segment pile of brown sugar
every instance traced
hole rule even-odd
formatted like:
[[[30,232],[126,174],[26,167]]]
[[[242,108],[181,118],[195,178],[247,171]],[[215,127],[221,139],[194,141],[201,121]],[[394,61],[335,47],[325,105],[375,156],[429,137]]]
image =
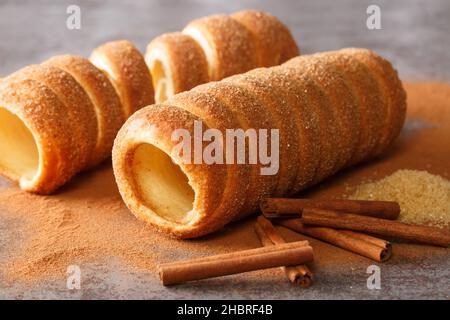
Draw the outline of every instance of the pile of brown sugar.
[[[388,176],[380,180],[360,185],[355,192],[350,198],[364,200],[378,200],[395,201],[399,203],[401,208],[401,212],[399,218],[403,222],[415,224],[427,224],[445,228],[450,225],[450,181],[438,175],[434,175],[424,170],[399,170]]]
[[[157,280],[156,267],[159,263],[206,255],[254,248],[261,245],[253,230],[253,218],[227,226],[224,230],[200,239],[185,241],[175,240],[157,232],[151,227],[136,219],[125,206],[118,192],[110,164],[106,163],[95,171],[82,174],[52,196],[41,196],[25,193],[15,186],[7,185],[0,179],[0,276],[2,281],[36,281],[54,277],[64,279],[69,265],[102,260],[111,257],[117,258],[129,268],[147,272]],[[450,121],[449,110],[450,86],[439,83],[407,84],[409,117],[421,119],[437,125],[430,128],[416,130],[400,139],[393,151],[384,158],[344,172],[330,179],[320,187],[311,189],[312,194],[307,196],[327,198],[340,198],[346,192],[345,185],[356,186],[369,179],[378,179],[404,167],[423,170],[431,166],[433,173],[450,178],[447,174],[450,146],[441,138],[450,132]],[[315,257],[314,267],[319,273],[326,269],[334,271],[341,266],[350,264],[367,263],[366,259],[308,237],[314,247]],[[440,252],[446,253],[445,249],[398,244],[403,247],[396,256],[408,256]],[[282,271],[271,269],[243,275],[246,279],[254,277],[272,281],[277,273],[276,281],[286,281]],[[304,237],[280,227],[283,236],[289,241],[302,240]]]

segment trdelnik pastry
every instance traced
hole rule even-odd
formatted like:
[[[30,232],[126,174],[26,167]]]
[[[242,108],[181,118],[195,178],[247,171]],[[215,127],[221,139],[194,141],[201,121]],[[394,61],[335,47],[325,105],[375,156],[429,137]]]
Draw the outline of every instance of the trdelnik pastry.
[[[140,110],[127,120],[116,138],[113,150],[113,167],[119,189],[126,204],[135,215],[165,232],[181,238],[199,237],[219,229],[230,222],[255,212],[262,199],[276,194],[291,195],[318,182],[344,168],[375,157],[387,149],[398,135],[405,119],[406,107],[406,96],[397,74],[389,62],[373,52],[365,49],[343,49],[343,50],[296,57],[280,66],[257,69],[216,82],[205,84],[174,96],[162,104],[156,104]],[[205,127],[222,130],[239,128],[245,131],[250,128],[280,130],[279,169],[275,176],[260,175],[260,164],[200,164],[186,163],[171,152],[179,141],[172,139],[173,130],[184,129],[194,135],[194,121],[202,121]],[[378,130],[369,130],[365,126],[372,121]],[[287,136],[294,144],[282,142]],[[282,107],[283,113],[275,107],[279,102]],[[292,126],[279,124],[291,122]]]

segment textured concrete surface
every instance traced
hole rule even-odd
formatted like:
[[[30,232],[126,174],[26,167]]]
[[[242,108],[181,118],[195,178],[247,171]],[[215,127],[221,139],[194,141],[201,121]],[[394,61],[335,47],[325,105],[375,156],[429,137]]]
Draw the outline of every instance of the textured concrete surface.
[[[245,8],[256,8],[271,11],[291,28],[303,53],[357,46],[373,49],[390,59],[399,70],[402,78],[410,80],[419,79],[450,79],[450,48],[448,32],[450,28],[450,2],[445,0],[429,1],[361,1],[357,0],[333,1],[262,1],[258,0],[238,1],[191,0],[185,1],[127,1],[123,0],[105,1],[81,1],[1,0],[0,5],[0,76],[4,76],[25,65],[40,62],[53,55],[63,53],[88,55],[94,47],[106,41],[123,38],[130,39],[142,50],[152,38],[164,32],[179,30],[191,19],[213,13],[232,12]],[[67,291],[64,281],[55,281],[32,287],[25,287],[20,284],[0,284],[0,298],[198,298],[323,299],[327,298],[342,299],[364,298],[369,299],[398,299],[403,298],[450,299],[450,260],[448,255],[425,257],[419,261],[398,261],[394,258],[382,266],[382,290],[368,290],[366,286],[366,269],[372,262],[363,258],[358,265],[327,269],[319,274],[315,285],[308,290],[300,290],[275,277],[271,280],[249,280],[243,275],[211,280],[166,289],[160,285],[156,273],[132,273],[113,259],[83,266],[83,284],[81,290]],[[366,27],[366,9],[369,4],[380,4],[382,17],[382,30],[369,31]],[[66,8],[70,3],[81,6],[82,30],[68,30],[65,26]],[[8,234],[14,225],[15,221],[0,221],[0,247],[12,245],[9,240],[17,237]],[[0,187],[8,184],[0,179]]]

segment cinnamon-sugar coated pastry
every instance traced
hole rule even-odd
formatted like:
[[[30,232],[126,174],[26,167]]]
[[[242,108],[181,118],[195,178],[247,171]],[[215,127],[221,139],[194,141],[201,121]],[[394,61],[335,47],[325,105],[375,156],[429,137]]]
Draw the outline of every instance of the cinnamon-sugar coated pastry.
[[[212,96],[201,90],[192,90],[175,95],[168,100],[167,104],[183,109],[199,118],[206,127],[217,129],[224,133],[227,128],[234,128],[239,127],[239,119],[225,104]],[[223,192],[222,200],[217,204],[215,210],[223,219],[237,211],[242,211],[245,199],[240,194],[248,192],[249,186],[247,182],[251,173],[251,166],[243,165],[235,167],[224,165],[217,165],[215,174],[221,179],[226,180],[222,186]],[[223,152],[224,158],[226,155],[226,149],[224,148]]]
[[[45,85],[35,80],[29,79],[16,79],[12,78],[3,80],[0,87],[0,173],[8,178],[18,182],[21,188],[27,191],[45,194],[49,193],[69,180],[77,172],[72,162],[79,161],[77,146],[71,129],[75,124],[70,122],[67,116],[67,109],[53,91]]]
[[[97,136],[97,124],[95,112],[91,102],[85,91],[71,75],[63,70],[48,64],[44,65],[33,65],[23,68],[7,77],[10,79],[33,79],[50,88],[64,105],[76,146],[73,151],[76,153],[76,157],[72,162],[75,171],[79,171],[87,165],[90,156],[94,150],[96,140],[91,138]]]
[[[280,149],[279,153],[280,161],[283,165],[279,169],[278,179],[274,194],[280,196],[285,194],[292,189],[296,178],[298,158],[299,142],[297,124],[293,121],[285,121],[286,118],[294,119],[294,112],[283,97],[273,90],[271,84],[252,73],[247,73],[230,77],[223,80],[225,82],[230,82],[237,86],[255,94],[267,109],[270,114],[269,118],[273,126],[280,129]]]
[[[151,73],[155,95],[155,100],[157,103],[165,101],[169,97],[177,93],[189,90],[197,85],[201,83],[205,83],[209,81],[208,70],[208,65],[205,54],[197,42],[189,36],[185,35],[180,32],[174,32],[161,35],[150,42],[147,48],[145,59]]]
[[[90,60],[96,67],[105,72],[108,77],[115,88],[122,102],[124,117],[127,118],[137,110],[143,107],[154,103],[154,92],[151,77],[143,56],[130,41],[125,40],[109,42],[98,47],[91,53]]]
[[[93,150],[89,155],[88,168],[93,167],[105,159],[110,156],[114,139],[125,119],[121,102],[114,88],[106,76],[90,62],[85,58],[77,56],[65,55],[61,55],[52,58],[46,61],[43,65],[51,65],[59,68],[72,75],[72,76],[84,90],[88,96],[94,109],[97,122],[97,136],[90,139],[96,142]]]
[[[182,32],[196,40],[203,50],[207,59],[209,76],[210,80],[219,80],[231,75],[242,73],[257,67],[255,42],[252,40],[252,36],[249,30],[237,21],[226,15],[214,15],[195,20],[191,22],[184,28]]]
[[[182,128],[193,135],[194,127],[194,121],[199,119],[192,114],[179,108],[170,106],[156,104],[140,110],[130,117],[120,131],[116,139],[113,152],[114,172],[119,190],[129,209],[139,218],[155,226],[162,231],[176,236],[197,237],[215,230],[217,226],[225,223],[224,212],[216,209],[222,198],[224,181],[222,175],[218,174],[217,165],[201,164],[190,164],[183,161],[177,153],[173,153],[173,148],[178,142],[171,139],[172,131]]]
[[[341,169],[377,156],[391,145],[403,125],[406,109],[406,97],[397,73],[390,63],[369,50],[359,49],[345,49],[337,51],[297,57],[277,67],[255,69],[245,74],[199,86],[190,91],[178,94],[167,100],[164,105],[155,105],[141,110],[125,123],[115,141],[113,151],[113,166],[120,192],[126,204],[135,215],[165,232],[180,238],[198,237],[222,228],[225,224],[255,212],[259,201],[264,197],[278,194],[289,195],[317,183]],[[201,121],[205,127],[218,130],[224,138],[229,130],[265,129],[270,133],[274,129],[281,130],[280,137],[296,143],[281,141],[279,145],[279,155],[279,168],[272,177],[263,177],[257,174],[262,162],[239,164],[233,161],[222,164],[211,162],[186,163],[172,151],[177,142],[172,139],[173,132],[180,129],[195,136],[194,120]],[[241,150],[232,150],[247,153],[251,147],[249,141]],[[371,126],[380,130],[362,128],[372,121],[376,122]],[[219,139],[222,147],[230,142],[226,139]],[[208,140],[202,139],[202,147],[209,147]],[[278,111],[275,102],[282,102]],[[380,99],[374,96],[381,93]]]
[[[267,13],[253,10],[246,10],[230,15],[213,15],[191,21],[181,32],[168,33],[156,38],[149,43],[145,56],[147,64],[152,75],[153,85],[155,89],[155,98],[156,102],[162,102],[174,94],[187,90],[209,81],[217,81],[229,76],[242,73],[257,67],[266,67],[278,65],[299,54],[299,50],[288,28],[275,17]]]
[[[298,47],[288,28],[283,24],[274,16],[266,12],[251,10],[244,10],[231,15],[232,18],[246,27],[251,33],[256,47],[257,65],[260,67],[268,67],[278,65],[300,54]]]
[[[28,66],[2,79],[0,86],[0,120],[2,124],[0,131],[0,174],[18,182],[21,188],[30,192],[45,194],[51,193],[68,181],[78,172],[92,168],[111,155],[114,138],[125,120],[123,108],[119,97],[107,76],[86,59],[78,56],[63,55],[54,57],[39,65]]]

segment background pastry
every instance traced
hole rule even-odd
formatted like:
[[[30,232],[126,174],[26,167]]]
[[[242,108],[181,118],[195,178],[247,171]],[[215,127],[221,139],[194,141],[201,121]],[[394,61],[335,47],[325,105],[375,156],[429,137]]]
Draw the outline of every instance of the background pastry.
[[[145,60],[150,70],[152,78],[156,102],[163,102],[169,97],[177,93],[189,90],[201,83],[205,83],[209,81],[208,66],[205,55],[202,49],[193,38],[180,32],[174,32],[161,35],[150,42],[146,51]]]
[[[90,60],[93,64],[107,75],[114,87],[121,100],[125,119],[127,118],[137,110],[143,107],[154,103],[154,94],[151,77],[144,59],[142,55],[130,41],[124,40],[119,41],[115,41],[104,44],[97,48],[91,53]]]
[[[278,65],[299,54],[299,50],[288,28],[275,17],[267,13],[253,10],[244,10],[231,15],[217,15],[209,16],[192,21],[180,32],[169,33],[156,38],[149,43],[145,56],[152,76],[156,102],[163,102],[174,94],[190,89],[200,84],[210,81],[217,81],[229,76],[242,73],[257,67],[267,67]]]

